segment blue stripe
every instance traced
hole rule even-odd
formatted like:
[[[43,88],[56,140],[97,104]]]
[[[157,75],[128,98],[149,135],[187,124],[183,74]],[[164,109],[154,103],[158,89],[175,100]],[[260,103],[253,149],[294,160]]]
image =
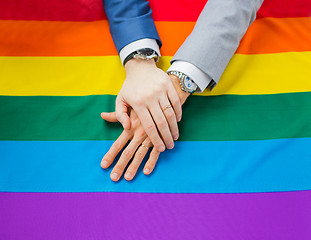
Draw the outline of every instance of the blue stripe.
[[[174,149],[166,152],[161,155],[154,173],[149,176],[145,176],[140,168],[137,176],[130,183],[123,179],[116,183],[109,179],[112,167],[104,171],[100,166],[101,159],[112,143],[111,141],[0,141],[0,191],[19,192],[123,192],[176,193],[229,193],[252,192],[267,192],[305,190],[311,189],[311,138],[302,138],[300,139],[287,139],[252,141],[187,142],[177,142]]]

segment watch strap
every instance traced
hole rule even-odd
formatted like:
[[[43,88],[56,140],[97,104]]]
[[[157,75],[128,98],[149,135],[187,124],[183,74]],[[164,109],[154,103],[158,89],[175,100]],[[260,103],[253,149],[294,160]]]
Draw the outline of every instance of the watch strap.
[[[157,56],[153,58],[155,61],[156,63],[158,59],[159,58],[158,53],[154,50],[150,48],[144,48],[146,49],[141,49],[133,52],[130,54],[124,59],[123,65],[124,67],[126,63],[130,60],[136,56],[134,55],[141,54],[139,51],[144,50],[148,50],[154,52],[152,53],[156,55]],[[147,59],[147,54],[146,57]]]
[[[137,51],[134,52],[130,54],[124,59],[123,65],[124,67],[126,63],[133,58],[134,58],[134,55],[137,54]]]
[[[197,89],[197,85],[190,77],[183,73],[178,71],[169,71],[168,73],[169,75],[173,75],[177,77],[178,77],[178,78],[180,82],[181,89],[186,92],[188,92],[192,94],[193,93],[197,90],[196,89],[192,90],[191,90],[185,86],[184,81],[187,78],[195,84],[195,85]]]

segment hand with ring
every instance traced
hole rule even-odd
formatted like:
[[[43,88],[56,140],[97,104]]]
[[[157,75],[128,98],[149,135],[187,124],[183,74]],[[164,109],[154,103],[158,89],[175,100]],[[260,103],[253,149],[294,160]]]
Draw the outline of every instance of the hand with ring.
[[[149,138],[145,132],[143,127],[137,115],[133,109],[131,109],[130,114],[131,126],[129,130],[124,130],[105,155],[102,160],[101,163],[102,168],[107,168],[111,165],[118,154],[123,148],[127,143],[130,139],[130,142],[126,148],[123,151],[119,159],[114,167],[111,172],[110,176],[113,181],[118,181],[123,173],[130,160],[133,158],[125,173],[124,178],[129,181],[133,179],[136,174],[139,167],[152,144]],[[160,153],[155,147],[151,151],[150,156],[145,165],[143,171],[145,175],[149,175],[154,169],[156,163],[158,159]],[[117,122],[116,113],[112,112],[113,113],[102,113],[101,116],[104,120],[111,122]]]
[[[130,140],[129,144],[124,150],[112,171],[110,176],[113,181],[118,181],[123,173],[130,160],[133,158],[133,160],[127,169],[124,178],[129,181],[133,179],[136,174],[139,167],[142,161],[147,153],[149,148],[153,146],[151,140],[147,135],[142,125],[142,124],[135,111],[131,107],[130,112],[130,128],[124,130],[108,151],[103,158],[101,162],[101,166],[106,169],[111,165],[118,154],[123,148],[127,143]],[[153,171],[160,154],[160,152],[155,147],[151,151],[150,156],[146,163],[144,167],[144,171],[145,175],[149,175]],[[171,81],[177,93],[180,100],[181,104],[185,104],[184,103],[191,93],[183,92],[180,88],[179,81],[177,77],[173,75],[169,75]],[[118,122],[115,112],[108,113],[103,111],[100,116],[105,120],[111,122]],[[163,114],[167,114],[167,112],[172,111],[172,107],[170,104],[166,104],[162,109]]]
[[[166,148],[171,150],[174,146],[174,142],[179,138],[179,132],[177,122],[181,120],[182,114],[181,102],[169,76],[162,70],[157,67],[153,59],[149,60],[131,59],[125,64],[126,78],[116,99],[116,116],[119,122],[123,125],[124,129],[130,129],[131,122],[128,113],[128,109],[132,108],[139,118],[144,129],[154,146],[159,152],[163,152]],[[171,107],[164,111],[163,109],[170,104]]]

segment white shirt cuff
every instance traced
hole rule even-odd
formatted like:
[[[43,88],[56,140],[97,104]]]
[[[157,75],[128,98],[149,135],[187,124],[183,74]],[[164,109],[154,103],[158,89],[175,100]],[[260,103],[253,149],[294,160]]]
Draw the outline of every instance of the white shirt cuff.
[[[210,76],[194,65],[188,62],[179,60],[175,60],[177,61],[174,61],[168,70],[169,71],[177,71],[181,72],[185,74],[193,80],[198,86],[196,92],[203,92],[208,85],[211,81],[212,80]]]
[[[142,39],[132,42],[124,47],[120,50],[119,54],[121,61],[122,65],[127,56],[136,51],[140,49],[146,48],[150,48],[157,52],[158,55],[161,56],[160,53],[159,47],[155,39],[143,38],[145,39]]]

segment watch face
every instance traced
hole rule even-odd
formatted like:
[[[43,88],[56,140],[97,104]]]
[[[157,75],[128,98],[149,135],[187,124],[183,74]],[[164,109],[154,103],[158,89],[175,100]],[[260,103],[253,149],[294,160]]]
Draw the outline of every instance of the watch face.
[[[144,48],[144,49],[137,50],[137,53],[140,54],[147,56],[150,56],[154,54],[156,52],[152,49],[148,48]]]
[[[189,89],[190,90],[196,90],[197,85],[188,77],[185,77],[184,79],[184,83],[185,87]]]

